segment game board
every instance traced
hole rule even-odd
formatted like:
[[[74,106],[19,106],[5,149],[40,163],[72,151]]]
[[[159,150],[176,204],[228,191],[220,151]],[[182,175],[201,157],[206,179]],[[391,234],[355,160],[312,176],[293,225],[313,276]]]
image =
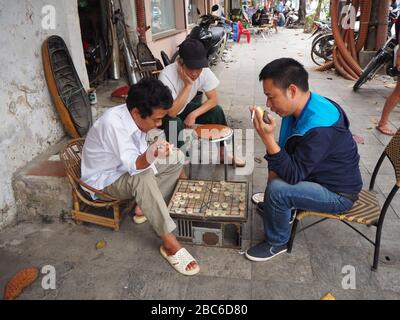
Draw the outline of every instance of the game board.
[[[211,219],[235,221],[243,221],[247,219],[247,182],[241,182],[214,181],[200,180],[179,180],[176,187],[168,207],[171,217],[188,219],[203,220]]]

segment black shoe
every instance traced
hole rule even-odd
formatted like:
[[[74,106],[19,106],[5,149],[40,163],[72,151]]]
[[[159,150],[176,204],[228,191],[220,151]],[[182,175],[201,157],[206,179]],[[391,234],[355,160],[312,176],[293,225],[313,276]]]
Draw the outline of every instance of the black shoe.
[[[252,247],[245,252],[245,255],[249,260],[258,262],[265,261],[269,260],[278,255],[287,251],[287,246],[286,244],[282,246],[272,246],[268,244],[264,241]]]

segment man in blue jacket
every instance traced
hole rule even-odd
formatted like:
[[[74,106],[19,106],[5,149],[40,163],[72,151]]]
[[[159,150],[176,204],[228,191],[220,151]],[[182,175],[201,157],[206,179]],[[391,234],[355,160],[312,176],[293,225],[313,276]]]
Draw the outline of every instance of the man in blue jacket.
[[[362,182],[359,166],[359,156],[356,144],[349,129],[349,121],[341,107],[336,103],[309,90],[307,72],[301,64],[290,58],[282,58],[273,61],[265,66],[258,77],[263,83],[263,89],[267,99],[266,106],[282,118],[279,144],[275,142],[274,135],[276,123],[272,116],[268,114],[269,124],[264,121],[261,108],[253,107],[249,109],[255,113],[253,124],[266,147],[266,154],[265,158],[268,162],[268,183],[262,204],[265,236],[267,240],[246,250],[246,257],[253,261],[266,261],[279,254],[285,252],[290,235],[290,221],[292,208],[336,214],[349,210],[357,199],[362,186]]]

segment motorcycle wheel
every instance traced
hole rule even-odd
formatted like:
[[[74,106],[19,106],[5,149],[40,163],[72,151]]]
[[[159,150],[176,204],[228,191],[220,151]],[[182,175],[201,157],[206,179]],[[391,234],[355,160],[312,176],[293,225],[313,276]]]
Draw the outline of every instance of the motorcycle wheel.
[[[371,80],[378,71],[384,64],[386,60],[383,53],[381,52],[372,59],[368,64],[359,78],[356,82],[353,87],[353,91],[355,92],[365,83],[369,80]]]

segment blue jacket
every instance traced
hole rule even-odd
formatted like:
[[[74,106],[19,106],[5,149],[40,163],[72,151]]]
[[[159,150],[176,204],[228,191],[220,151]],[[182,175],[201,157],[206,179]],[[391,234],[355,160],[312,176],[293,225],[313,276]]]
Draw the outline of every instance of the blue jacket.
[[[363,186],[359,166],[359,156],[357,146],[349,129],[349,121],[345,113],[338,104],[315,93],[311,93],[310,98],[298,119],[293,116],[283,117],[282,122],[279,143],[281,150],[277,154],[265,156],[270,170],[274,171],[285,181],[290,184],[296,184],[302,181],[308,181],[317,183],[334,192],[345,193],[357,196]]]

